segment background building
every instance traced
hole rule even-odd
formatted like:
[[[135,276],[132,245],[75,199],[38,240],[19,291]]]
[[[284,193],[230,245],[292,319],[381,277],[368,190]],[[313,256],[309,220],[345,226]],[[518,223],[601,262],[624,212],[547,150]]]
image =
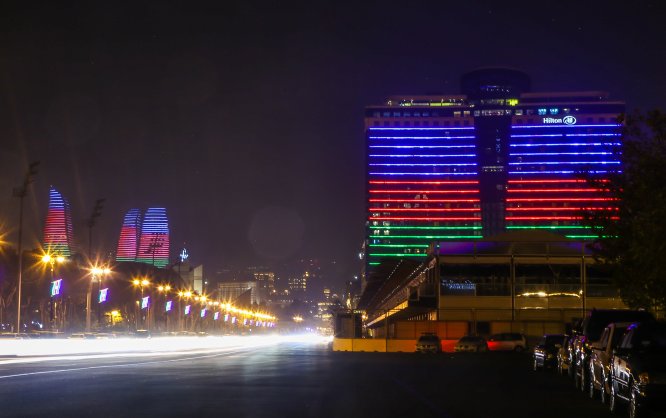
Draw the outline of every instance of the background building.
[[[248,271],[256,282],[257,284],[257,291],[259,295],[259,300],[270,302],[272,298],[276,293],[275,284],[275,273],[263,267],[249,267]]]
[[[121,230],[116,255],[116,261],[135,261],[150,264],[156,267],[162,268],[169,264],[169,251],[170,245],[168,220],[165,208],[148,208],[143,215],[140,209],[131,209],[126,213]]]
[[[43,244],[44,250],[51,254],[58,254],[69,258],[73,252],[73,233],[71,209],[68,200],[51,185],[49,192],[49,206],[44,228]]]
[[[248,307],[252,305],[257,305],[261,302],[258,298],[257,289],[257,281],[245,281],[241,282],[224,282],[218,284],[218,288],[219,300],[239,306],[244,306]]]
[[[521,72],[507,69],[483,69],[466,74],[462,79],[462,95],[395,97],[380,106],[371,106],[366,109],[367,173],[368,211],[365,256],[368,267],[377,266],[382,259],[399,258],[424,259],[431,241],[479,239],[514,229],[548,230],[573,239],[587,239],[595,237],[582,223],[582,211],[616,211],[616,205],[600,189],[588,186],[582,175],[593,176],[600,180],[619,169],[620,125],[616,118],[625,110],[624,102],[610,100],[606,92],[531,93],[529,76]]]

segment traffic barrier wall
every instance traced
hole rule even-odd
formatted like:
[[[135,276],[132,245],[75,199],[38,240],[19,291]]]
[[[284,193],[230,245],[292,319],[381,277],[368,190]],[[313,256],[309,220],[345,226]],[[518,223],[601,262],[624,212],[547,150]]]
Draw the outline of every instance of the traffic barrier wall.
[[[387,352],[404,352],[406,353],[415,352],[416,339],[364,339],[356,339],[334,338],[332,346],[333,351],[373,352]],[[445,352],[453,352],[457,338],[450,340],[442,340],[442,350]]]

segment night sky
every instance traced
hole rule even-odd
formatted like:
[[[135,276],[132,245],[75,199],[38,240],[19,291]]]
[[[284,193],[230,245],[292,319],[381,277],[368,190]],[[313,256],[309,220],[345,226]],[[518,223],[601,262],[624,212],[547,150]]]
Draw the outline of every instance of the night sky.
[[[169,214],[173,254],[185,243],[194,263],[203,263],[208,274],[223,266],[283,265],[302,257],[338,262],[336,285],[357,273],[357,256],[364,232],[364,165],[363,108],[397,94],[458,93],[460,74],[479,67],[498,65],[519,68],[531,74],[534,91],[603,90],[626,102],[629,110],[663,107],[666,96],[665,11],[658,1],[454,2],[344,2],[315,0],[303,3],[281,2],[220,1],[209,4],[190,2],[90,2],[64,6],[56,2],[24,2],[13,9],[5,4],[0,12],[0,222],[6,240],[14,242],[19,200],[11,197],[12,188],[20,184],[29,161],[41,160],[40,170],[26,204],[26,244],[37,245],[46,211],[51,183],[71,201],[76,237],[84,247],[88,244],[85,223],[97,198],[108,199],[95,231],[95,241],[106,251],[114,250],[125,210],[134,207],[165,206]]]

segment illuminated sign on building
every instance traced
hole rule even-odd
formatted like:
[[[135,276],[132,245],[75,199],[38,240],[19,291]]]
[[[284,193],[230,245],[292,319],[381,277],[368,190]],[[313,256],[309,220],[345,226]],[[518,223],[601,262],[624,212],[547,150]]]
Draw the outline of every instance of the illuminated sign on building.
[[[148,296],[142,298],[141,309],[144,309],[149,307],[149,301],[150,297]]]
[[[181,262],[183,262],[189,258],[189,254],[186,249],[184,247],[179,255]]]
[[[98,303],[102,303],[106,301],[107,300],[108,292],[109,289],[107,288],[103,288],[105,289],[100,289],[99,293],[98,302]]]
[[[59,295],[60,293],[62,281],[62,279],[59,279],[52,282],[51,283],[51,296],[53,297]]]
[[[184,309],[184,313],[185,315],[189,315],[191,310],[191,305],[186,305]]]
[[[214,316],[214,320],[218,320],[220,315],[220,313],[219,312],[215,312]]]
[[[168,312],[172,310],[172,301],[168,301],[166,302],[165,311]]]
[[[200,317],[203,318],[206,316],[207,309],[205,308],[203,309],[202,309],[200,313]]]
[[[558,118],[548,117],[543,118],[543,123],[546,124],[556,124],[575,125],[577,121],[575,117],[570,115],[569,115],[562,118]]]

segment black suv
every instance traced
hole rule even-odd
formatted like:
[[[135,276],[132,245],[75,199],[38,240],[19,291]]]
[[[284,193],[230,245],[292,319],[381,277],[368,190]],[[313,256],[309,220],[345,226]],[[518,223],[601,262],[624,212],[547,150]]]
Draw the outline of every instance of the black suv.
[[[579,328],[570,342],[569,350],[571,358],[569,375],[573,375],[577,387],[584,391],[588,389],[588,382],[590,366],[589,361],[591,353],[591,346],[598,343],[602,333],[608,324],[616,322],[640,322],[653,321],[654,317],[648,311],[632,310],[599,310],[593,309],[587,313],[586,317],[581,322]]]
[[[666,323],[652,321],[645,323],[636,323],[629,326],[621,339],[620,343],[613,356],[610,372],[610,391],[609,402],[611,411],[616,412],[619,400],[629,403],[629,417],[636,417],[643,416],[648,409],[661,410],[666,406]]]

